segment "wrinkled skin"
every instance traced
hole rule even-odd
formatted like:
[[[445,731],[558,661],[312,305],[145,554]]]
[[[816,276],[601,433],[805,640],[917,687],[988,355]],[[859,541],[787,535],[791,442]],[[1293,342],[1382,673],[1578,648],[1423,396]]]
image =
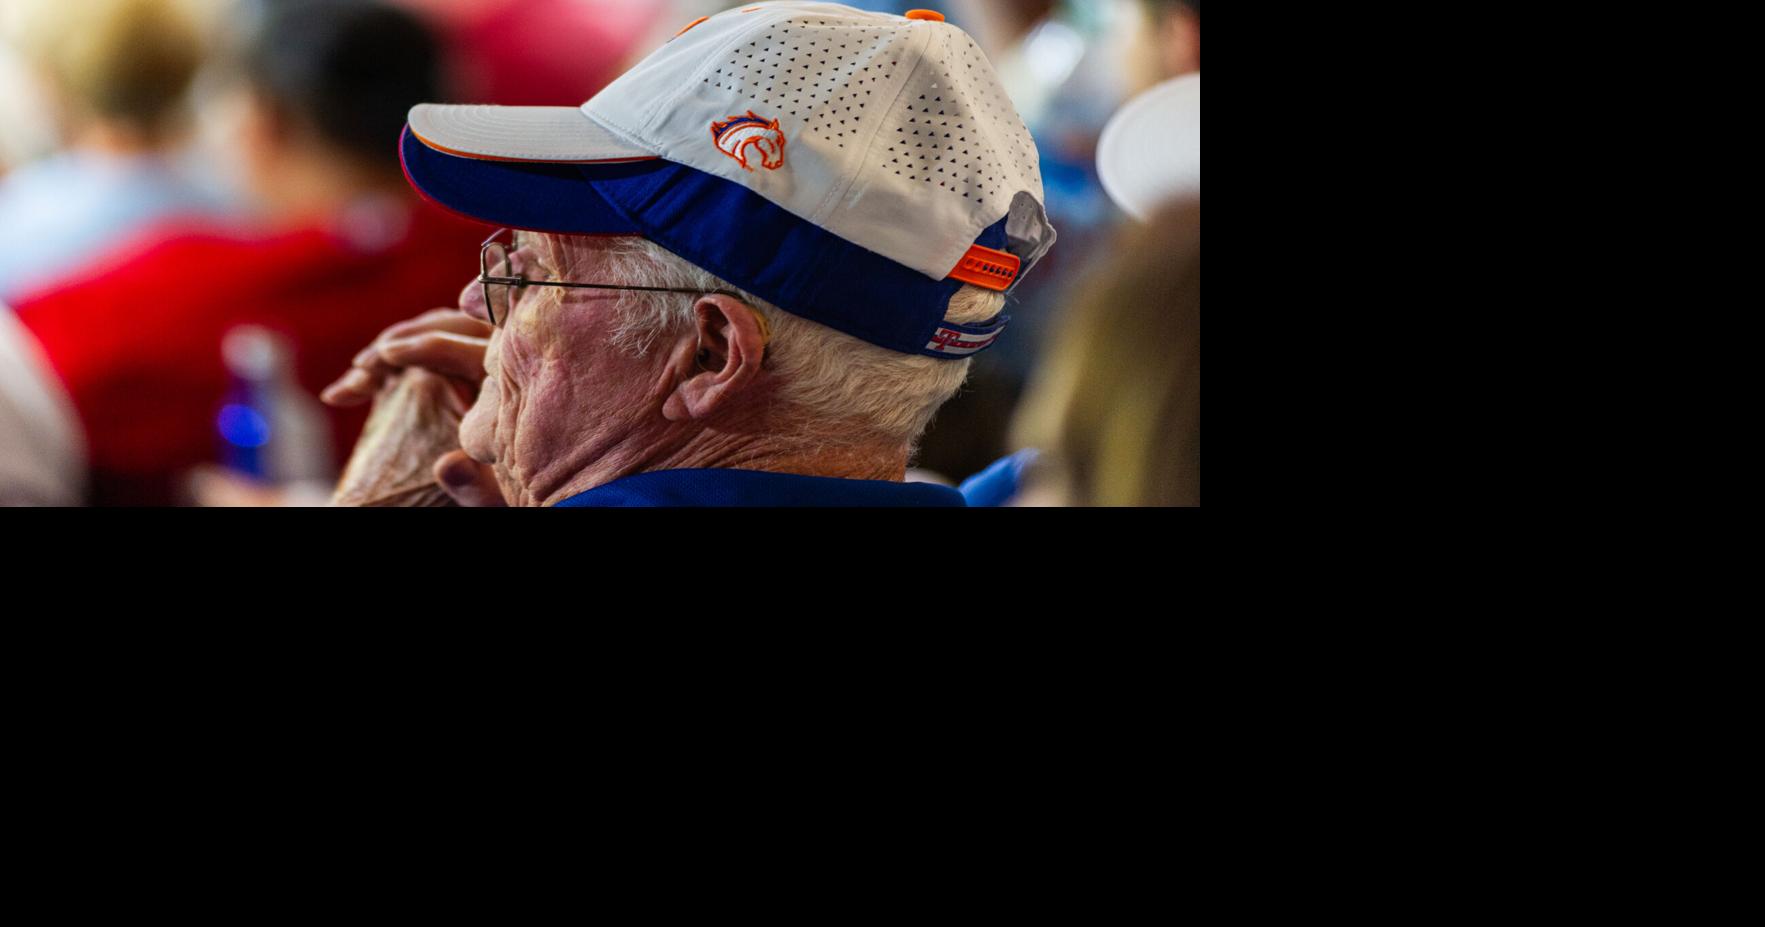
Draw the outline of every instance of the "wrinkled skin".
[[[351,405],[369,401],[391,373],[413,365],[447,376],[475,402],[459,426],[461,450],[442,455],[433,468],[437,481],[461,505],[549,505],[622,476],[661,469],[727,467],[866,479],[902,479],[907,451],[905,444],[855,442],[835,448],[788,438],[793,421],[776,400],[778,385],[765,367],[765,332],[754,310],[734,297],[704,293],[695,300],[693,327],[659,338],[644,357],[633,357],[611,343],[621,291],[526,288],[508,318],[492,329],[476,280],[462,288],[459,310],[435,310],[386,330],[321,397],[330,404]],[[604,259],[589,243],[573,247],[573,279],[610,282]],[[533,248],[524,246],[509,256],[517,271],[557,279]]]
[[[610,349],[607,343],[613,332],[615,301],[627,295],[617,291],[565,290],[561,305],[554,302],[558,295],[531,290],[519,301],[511,317],[490,337],[483,363],[485,374],[478,401],[461,424],[461,446],[474,460],[491,465],[511,504],[542,504],[585,466],[609,453],[617,444],[647,430],[646,424],[661,421],[661,406],[672,383],[655,356],[637,360]],[[481,289],[474,282],[461,291],[461,309],[472,318],[486,320]],[[609,279],[597,259],[574,269],[577,280]],[[519,270],[537,259],[525,247],[510,257]]]

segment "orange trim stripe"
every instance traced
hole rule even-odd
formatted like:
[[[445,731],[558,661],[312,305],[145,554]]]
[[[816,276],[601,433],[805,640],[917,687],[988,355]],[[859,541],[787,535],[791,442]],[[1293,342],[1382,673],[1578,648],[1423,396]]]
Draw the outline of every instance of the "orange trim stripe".
[[[701,16],[688,24],[676,33],[672,38],[677,38],[694,27],[707,20],[710,16]]]
[[[1018,257],[1005,252],[973,244],[947,277],[988,289],[1000,291],[1008,289],[1019,273],[1021,262]]]
[[[436,143],[422,136],[412,126],[411,133],[425,146],[440,152],[468,159],[519,163],[572,164],[618,163],[652,160],[659,160],[660,156],[647,156],[595,159],[574,159],[570,160],[521,158],[506,157],[456,150]]]

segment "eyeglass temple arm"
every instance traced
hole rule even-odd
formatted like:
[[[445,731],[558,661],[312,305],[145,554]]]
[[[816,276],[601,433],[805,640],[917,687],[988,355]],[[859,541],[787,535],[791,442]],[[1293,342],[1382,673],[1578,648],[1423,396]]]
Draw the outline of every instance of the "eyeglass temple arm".
[[[739,294],[723,290],[706,290],[695,288],[683,288],[581,283],[544,281],[531,281],[515,277],[494,277],[481,274],[478,282],[491,284],[513,286],[543,286],[590,289],[647,291],[652,292],[700,293],[722,295],[741,298]]]

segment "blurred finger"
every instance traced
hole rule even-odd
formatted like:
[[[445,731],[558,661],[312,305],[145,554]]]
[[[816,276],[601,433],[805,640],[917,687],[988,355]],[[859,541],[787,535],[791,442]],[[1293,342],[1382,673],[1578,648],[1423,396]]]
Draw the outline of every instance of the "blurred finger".
[[[492,327],[456,309],[433,309],[416,317],[390,326],[352,359],[354,370],[345,373],[321,394],[321,400],[335,406],[357,405],[372,398],[388,376],[401,367],[414,363],[421,365],[421,360],[393,361],[382,354],[382,349],[390,342],[403,341],[431,332],[446,333],[487,340]],[[458,376],[475,383],[482,379],[482,371]],[[443,363],[451,363],[452,357],[443,358]]]
[[[484,358],[488,345],[487,339],[443,332],[429,332],[408,338],[389,341],[379,346],[378,358],[397,367],[419,367],[447,376],[473,383],[481,382],[485,375]]]
[[[443,331],[478,337],[487,337],[493,327],[456,309],[435,309],[411,319],[389,326],[379,337],[383,340],[402,338],[428,331]]]
[[[203,465],[188,473],[188,489],[196,505],[206,507],[280,507],[288,504],[284,493],[276,488],[212,465]]]
[[[352,364],[374,374],[389,372],[380,368],[392,366],[380,355],[385,346],[391,343],[405,341],[431,333],[446,332],[475,337],[489,337],[478,333],[478,328],[481,324],[456,312],[451,313],[458,319],[440,317],[428,319],[444,310],[437,310],[412,320],[394,325],[385,330],[371,343],[360,351],[352,360]]]
[[[490,465],[478,462],[461,450],[453,450],[436,461],[433,472],[438,483],[448,495],[463,507],[500,507],[506,505]]]
[[[325,404],[337,407],[347,407],[361,404],[370,400],[376,395],[380,384],[380,380],[360,368],[353,368],[322,391],[320,398]]]

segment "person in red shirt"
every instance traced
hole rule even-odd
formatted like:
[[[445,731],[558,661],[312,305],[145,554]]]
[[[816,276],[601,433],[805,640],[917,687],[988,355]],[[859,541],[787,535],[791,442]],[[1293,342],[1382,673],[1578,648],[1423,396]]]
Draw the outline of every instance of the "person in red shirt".
[[[400,6],[421,12],[438,29],[454,63],[455,90],[460,102],[502,105],[543,105],[574,106],[589,98],[678,30],[676,3],[633,0],[395,0]]]
[[[383,328],[426,309],[453,303],[489,229],[415,200],[404,181],[394,145],[409,107],[439,94],[440,61],[435,40],[411,14],[368,0],[305,0],[264,6],[240,48],[234,132],[243,177],[265,206],[266,225],[250,233],[187,223],[152,230],[71,278],[17,301],[18,320],[34,335],[77,410],[88,450],[91,502],[98,504],[170,504],[187,501],[183,488],[190,469],[217,460],[216,416],[230,385],[221,342],[236,326],[257,325],[282,335],[290,346],[299,387],[314,395]],[[362,410],[330,410],[331,446],[340,467],[366,416]]]

